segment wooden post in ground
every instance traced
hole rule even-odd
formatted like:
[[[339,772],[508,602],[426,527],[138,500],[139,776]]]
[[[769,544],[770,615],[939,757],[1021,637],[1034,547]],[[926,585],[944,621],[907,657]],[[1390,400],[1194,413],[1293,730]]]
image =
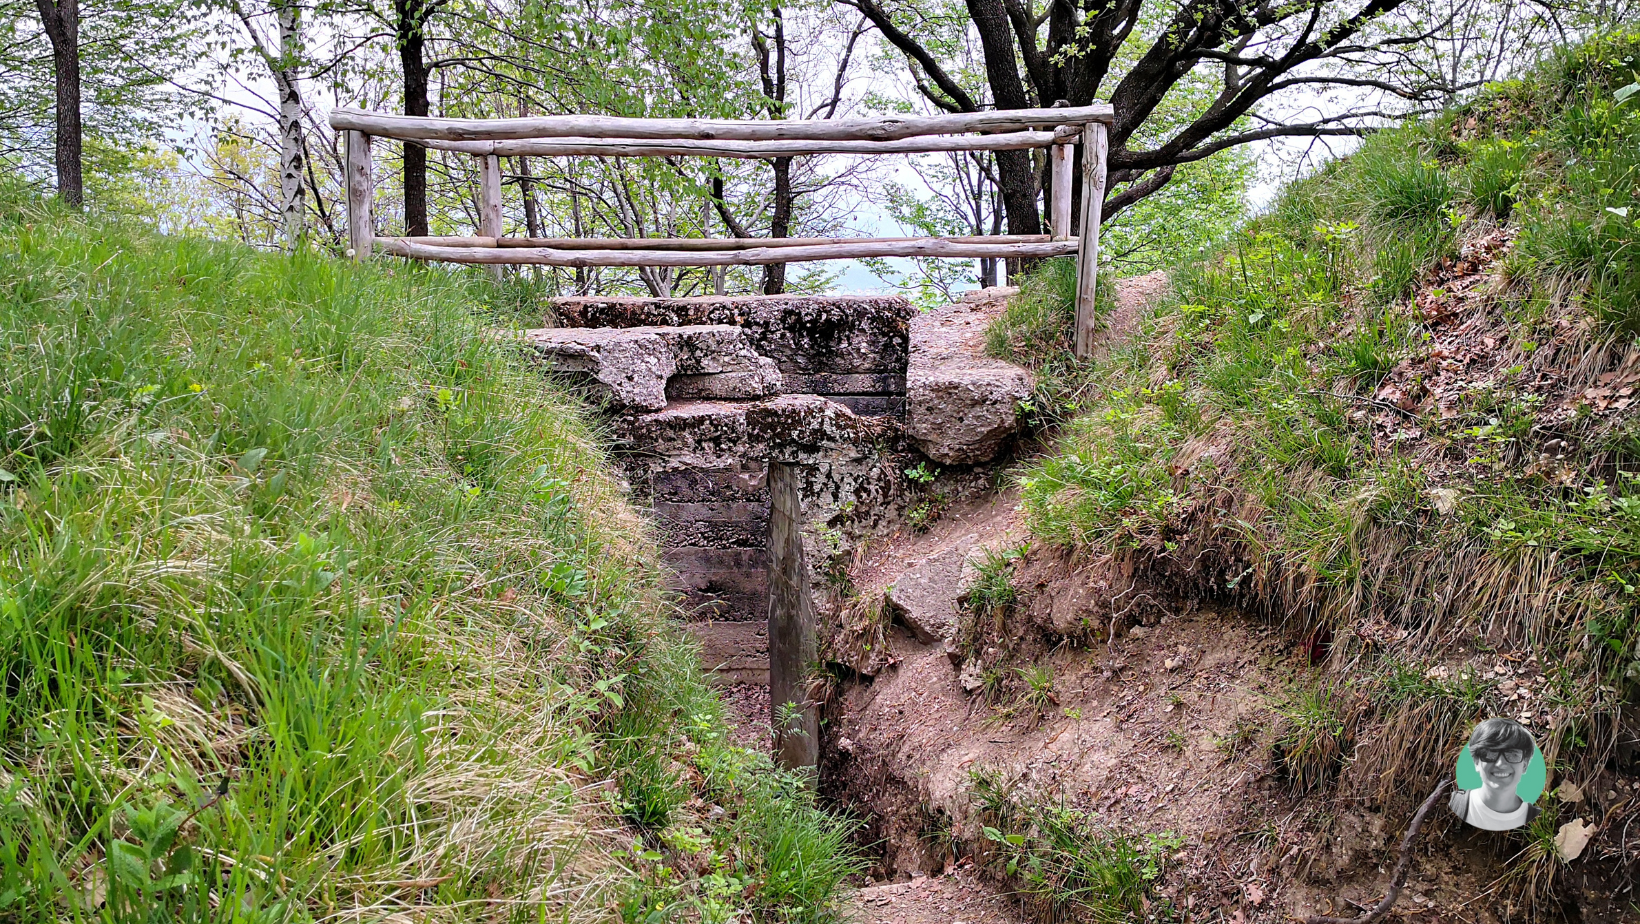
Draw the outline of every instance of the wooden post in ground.
[[[479,236],[498,238],[502,235],[502,198],[500,161],[496,154],[479,155],[480,172],[479,183]],[[491,267],[491,275],[498,280],[503,279],[505,267],[498,264]]]
[[[819,751],[818,705],[810,703],[808,671],[817,658],[817,642],[802,535],[802,514],[798,469],[792,465],[770,461],[766,479],[770,500],[769,531],[769,595],[768,640],[770,672],[771,725],[777,762],[790,770],[817,767]]]
[[[345,174],[349,247],[353,260],[365,260],[371,256],[373,239],[373,185],[370,135],[356,131],[347,131],[346,136],[346,157]]]
[[[1071,211],[1074,145],[1067,143],[1050,146],[1052,171],[1051,180],[1051,236],[1053,240],[1068,240],[1071,233]]]
[[[1097,321],[1095,300],[1099,261],[1099,234],[1106,181],[1107,128],[1102,122],[1086,124],[1083,134],[1083,191],[1080,236],[1077,265],[1077,292],[1075,308],[1075,356],[1079,359],[1091,358]]]

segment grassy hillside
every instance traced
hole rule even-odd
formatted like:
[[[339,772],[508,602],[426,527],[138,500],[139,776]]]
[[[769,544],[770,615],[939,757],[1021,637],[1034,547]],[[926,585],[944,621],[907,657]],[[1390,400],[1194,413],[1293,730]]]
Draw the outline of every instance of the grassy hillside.
[[[719,706],[669,625],[646,533],[619,495],[581,411],[486,336],[470,310],[483,294],[467,277],[270,254],[83,220],[6,190],[0,197],[0,809],[0,920],[587,920],[822,920],[850,860],[844,825],[818,811],[801,785],[725,742]]]
[[[1401,811],[1432,787],[1476,719],[1497,713],[1526,718],[1558,779],[1605,780],[1635,772],[1629,705],[1640,690],[1640,408],[1640,33],[1627,33],[1562,52],[1525,79],[1491,87],[1474,102],[1426,123],[1371,136],[1354,155],[1287,189],[1272,209],[1210,253],[1175,270],[1172,293],[1131,346],[1095,368],[1057,377],[1045,400],[1078,415],[1055,452],[1023,476],[1025,513],[1040,540],[1131,561],[1138,574],[1191,597],[1227,602],[1292,623],[1321,667],[1272,708],[1279,722],[1273,757],[1299,790],[1320,784],[1348,798]],[[1064,343],[1042,333],[1070,329],[1062,274],[1049,267],[992,335],[992,349],[1062,371]],[[1546,811],[1518,845],[1517,882],[1539,899],[1553,892],[1560,867],[1548,839],[1574,811],[1617,831],[1627,802],[1600,797],[1573,807],[1545,799]],[[1587,855],[1614,857],[1611,839]]]

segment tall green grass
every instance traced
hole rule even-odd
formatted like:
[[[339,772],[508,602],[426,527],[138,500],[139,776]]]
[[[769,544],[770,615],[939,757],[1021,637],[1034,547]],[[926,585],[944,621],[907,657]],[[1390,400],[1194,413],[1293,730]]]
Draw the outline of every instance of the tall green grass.
[[[583,412],[492,339],[471,308],[489,296],[469,277],[395,266],[355,266],[305,254],[287,257],[83,220],[5,189],[0,197],[0,748],[0,919],[31,921],[287,921],[408,917],[455,920],[604,920],[652,862],[631,856],[633,837],[658,837],[684,819],[695,761],[741,762],[746,769],[716,796],[750,827],[724,862],[745,879],[728,901],[763,920],[825,918],[847,860],[841,824],[810,802],[762,797],[782,777],[725,743],[720,708],[666,617],[645,532],[625,506]],[[684,889],[668,914],[700,906],[700,890]],[[825,853],[833,867],[814,876],[807,851]]]

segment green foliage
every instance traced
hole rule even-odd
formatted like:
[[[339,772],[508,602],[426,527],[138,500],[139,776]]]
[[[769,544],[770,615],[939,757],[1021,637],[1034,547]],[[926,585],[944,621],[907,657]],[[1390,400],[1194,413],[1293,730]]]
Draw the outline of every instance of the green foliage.
[[[1281,722],[1271,750],[1275,763],[1290,785],[1299,793],[1313,791],[1331,780],[1341,766],[1348,752],[1349,738],[1343,712],[1342,687],[1319,682],[1295,684],[1271,703],[1272,707]]]
[[[606,894],[622,872],[584,832],[589,818],[663,828],[689,794],[683,763],[722,739],[720,708],[664,616],[651,549],[636,533],[579,409],[484,332],[467,275],[340,263],[301,253],[289,258],[81,220],[8,193],[0,199],[0,665],[10,681],[0,709],[0,915],[21,920],[307,920],[400,902],[409,879],[428,914],[497,901],[555,918]],[[759,796],[743,823],[790,826],[788,852],[821,851],[850,864],[839,835],[812,846],[801,839],[836,822]],[[750,875],[769,909],[821,909],[835,880],[764,881],[769,865]]]
[[[1150,889],[1164,871],[1170,855],[1183,845],[1183,839],[1170,832],[1146,835],[1126,834],[1100,822],[1096,814],[1036,799],[1025,798],[994,771],[973,770],[970,781],[992,869],[1016,882],[1020,891],[1050,919],[1117,923],[1134,920],[1157,910]]]
[[[1013,566],[1024,554],[1022,546],[1000,550],[985,549],[980,559],[974,564],[979,576],[964,593],[961,603],[971,612],[980,617],[999,616],[1011,608],[1017,599],[1017,591],[1013,584]]]
[[[997,319],[986,331],[986,348],[990,355],[1016,362],[1037,363],[1052,360],[1069,351],[1073,345],[1077,272],[1076,259],[1060,257],[1042,261],[1035,270],[1021,282],[1019,294],[1011,299]]]
[[[622,920],[647,923],[676,920],[680,914],[696,914],[704,921],[760,920],[815,924],[837,920],[834,900],[847,878],[863,871],[864,865],[851,844],[857,825],[819,807],[809,778],[773,769],[767,757],[727,745],[719,735],[704,740],[694,762],[706,781],[699,797],[724,810],[720,820],[701,819],[699,828],[681,819],[659,835],[665,851],[634,848],[639,874],[621,901]],[[692,865],[710,871],[696,880],[679,875],[677,869]]]

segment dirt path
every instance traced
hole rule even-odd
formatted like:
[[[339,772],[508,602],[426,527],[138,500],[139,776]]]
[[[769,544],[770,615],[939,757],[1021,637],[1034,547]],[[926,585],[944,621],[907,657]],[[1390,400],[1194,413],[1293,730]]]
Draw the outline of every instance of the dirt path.
[[[959,867],[956,871],[944,876],[918,876],[904,882],[884,883],[866,887],[854,894],[845,905],[843,919],[854,924],[1021,924],[1025,920],[1020,914],[1016,903],[979,878],[970,867]]]
[[[1085,758],[1108,736],[1116,720],[1091,721],[1071,735],[1064,732],[1085,724],[1058,716],[1059,721],[995,723],[994,717],[974,713],[943,653],[897,630],[891,644],[900,666],[890,671],[870,702],[852,702],[845,721],[880,764],[959,780],[981,756],[999,763],[1005,754],[1057,776],[1067,759]],[[862,595],[878,594],[929,558],[964,543],[996,551],[1022,545],[1030,538],[1020,513],[1018,488],[1011,485],[957,500],[923,533],[906,529],[866,545],[850,570],[855,586]],[[964,860],[941,876],[916,873],[908,880],[871,884],[850,896],[843,919],[860,924],[1025,924],[1019,903]],[[1166,279],[1160,273],[1121,281],[1115,311],[1106,319],[1099,348],[1131,338],[1147,305],[1165,289]],[[768,748],[768,687],[738,683],[724,689],[736,742],[747,747]],[[1067,705],[1077,701],[1094,712],[1095,697],[1086,695],[1110,676],[1109,665],[1092,660],[1060,666]],[[1172,779],[1143,780],[1155,786],[1131,785],[1139,777],[1121,776],[1127,792],[1154,798]],[[1104,756],[1106,765],[1119,762],[1133,746],[1125,741]],[[1129,708],[1122,718],[1132,723],[1137,710]],[[1134,807],[1143,812],[1150,807],[1147,798]],[[1119,699],[1105,689],[1107,701]]]

